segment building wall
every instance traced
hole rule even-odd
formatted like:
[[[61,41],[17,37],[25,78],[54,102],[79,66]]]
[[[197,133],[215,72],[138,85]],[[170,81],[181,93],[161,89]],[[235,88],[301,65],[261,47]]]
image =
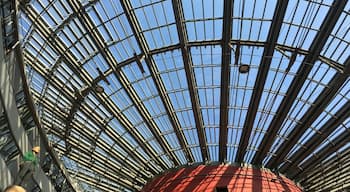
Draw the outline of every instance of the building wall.
[[[175,171],[166,173],[152,180],[143,188],[142,192],[152,192],[150,191],[159,192],[163,191],[166,192],[182,192],[180,191],[189,192],[193,191],[208,192],[213,192],[217,190],[217,187],[226,188],[231,192],[268,191],[272,192],[276,191],[280,192],[283,191],[298,192],[303,190],[294,183],[294,182],[283,176],[278,176],[268,170],[256,169],[245,167],[237,167],[226,165],[215,165],[207,166],[202,165],[195,167],[182,168]]]

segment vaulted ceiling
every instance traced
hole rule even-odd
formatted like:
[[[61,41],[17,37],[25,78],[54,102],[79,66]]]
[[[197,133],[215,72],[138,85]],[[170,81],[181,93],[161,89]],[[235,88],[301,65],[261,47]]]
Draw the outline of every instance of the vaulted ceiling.
[[[81,188],[88,191],[139,190],[153,177],[169,169],[196,164],[225,163],[245,163],[269,168],[297,181],[308,190],[345,188],[350,185],[349,178],[350,122],[350,15],[350,2],[346,0],[191,0],[83,0],[79,1],[59,0],[53,1],[33,0],[26,4],[22,2],[19,17],[19,26],[28,78],[41,121],[50,141],[72,177],[79,181]],[[248,72],[239,70],[248,66]]]

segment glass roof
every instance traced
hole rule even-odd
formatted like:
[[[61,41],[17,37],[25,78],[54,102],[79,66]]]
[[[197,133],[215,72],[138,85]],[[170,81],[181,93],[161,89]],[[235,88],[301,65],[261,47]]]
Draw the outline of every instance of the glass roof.
[[[47,130],[48,136],[72,177],[78,181],[82,189],[89,191],[123,190],[128,191],[140,190],[151,178],[169,169],[194,164],[223,162],[228,163],[248,163],[276,170],[298,181],[304,179],[308,174],[301,169],[317,154],[350,130],[349,118],[350,100],[350,32],[350,2],[341,0],[298,0],[288,1],[266,0],[240,0],[236,1],[212,0],[127,0],[113,1],[83,0],[79,1],[57,0],[31,0],[29,4],[20,6],[19,27],[27,75],[43,126]],[[329,152],[329,157],[349,146],[349,138],[339,141],[341,146]],[[238,71],[241,65],[249,65],[248,73]],[[311,142],[316,145],[309,148]]]

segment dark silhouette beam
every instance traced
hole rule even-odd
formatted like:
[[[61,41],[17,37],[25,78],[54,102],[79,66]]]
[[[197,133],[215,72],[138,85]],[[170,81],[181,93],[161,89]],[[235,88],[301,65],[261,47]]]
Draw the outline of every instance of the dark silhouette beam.
[[[182,4],[180,0],[172,0],[173,4],[174,14],[176,21],[176,25],[178,33],[180,43],[180,47],[184,64],[185,74],[186,72],[186,78],[191,99],[192,109],[194,114],[194,118],[198,135],[200,149],[202,154],[202,161],[205,162],[209,160],[208,152],[208,148],[206,142],[206,138],[205,134],[203,121],[199,103],[199,98],[198,93],[196,89],[196,84],[193,69],[193,64],[189,52],[188,42],[186,30]]]
[[[224,1],[223,25],[222,42],[222,54],[221,77],[221,81],[220,104],[220,121],[219,144],[219,162],[225,162],[227,157],[227,138],[228,130],[227,126],[228,122],[228,116],[229,94],[230,76],[231,72],[230,68],[231,60],[231,46],[230,42],[232,34],[232,26],[233,4],[233,0]],[[236,45],[236,53],[238,53],[235,58],[237,62],[234,64],[238,65],[239,55],[240,46]]]

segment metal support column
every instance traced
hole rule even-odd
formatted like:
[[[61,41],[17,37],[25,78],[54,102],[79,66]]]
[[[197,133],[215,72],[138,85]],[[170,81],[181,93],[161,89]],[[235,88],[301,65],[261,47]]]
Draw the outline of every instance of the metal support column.
[[[18,112],[15,100],[15,96],[12,88],[9,82],[10,82],[7,66],[3,60],[0,60],[0,99],[6,115],[11,133],[21,154],[23,154],[28,151],[30,151],[32,147],[27,136],[22,124],[21,119]],[[54,187],[44,173],[40,167],[34,175],[34,179],[40,187],[42,191],[50,192],[51,191],[55,191]],[[5,57],[0,57],[3,59]]]

